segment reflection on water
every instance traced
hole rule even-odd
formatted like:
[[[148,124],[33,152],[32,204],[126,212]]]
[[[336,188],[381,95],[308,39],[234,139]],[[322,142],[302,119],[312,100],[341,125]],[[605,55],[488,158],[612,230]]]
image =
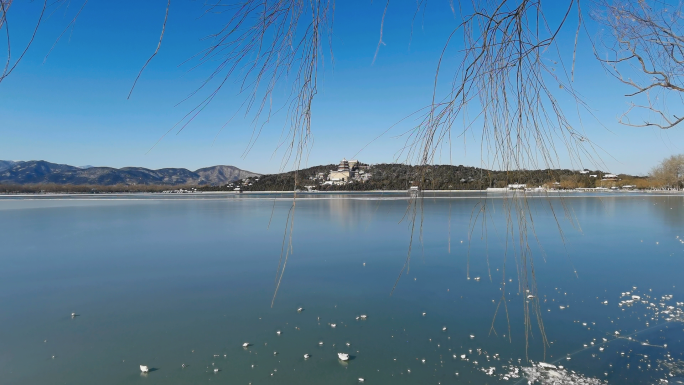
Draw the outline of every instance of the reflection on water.
[[[655,215],[662,217],[667,224],[674,227],[681,227],[684,223],[684,196],[678,195],[673,196],[668,196],[657,199],[653,199],[649,200],[649,207],[651,212]]]
[[[538,298],[529,300],[518,289],[513,261],[509,255],[504,277],[506,239],[499,199],[488,199],[493,208],[486,241],[477,235],[468,240],[471,213],[479,195],[466,193],[455,200],[444,194],[424,200],[423,244],[415,246],[411,267],[391,297],[389,293],[406,258],[410,230],[403,218],[408,200],[399,194],[381,200],[365,193],[297,201],[293,249],[274,308],[270,305],[283,237],[283,225],[292,202],[287,199],[258,199],[245,194],[240,197],[222,195],[184,198],[0,199],[0,324],[0,371],[4,384],[48,383],[99,384],[143,383],[190,384],[199,382],[332,384],[369,383],[518,383],[524,373],[543,381],[563,375],[576,383],[654,383],[669,376],[682,376],[684,286],[680,287],[684,256],[684,215],[681,196],[606,195],[599,197],[578,195],[551,201],[558,213],[565,201],[581,226],[581,231],[567,225],[562,239],[546,199],[531,199],[536,234],[546,255],[535,259]],[[523,303],[538,300],[549,345],[544,348],[538,328],[532,328],[526,352]],[[139,364],[157,369],[141,375]],[[341,362],[337,353],[349,353],[352,359]],[[466,279],[468,262],[471,276],[482,280]],[[506,304],[498,304],[505,288]],[[540,366],[541,360],[556,368]]]

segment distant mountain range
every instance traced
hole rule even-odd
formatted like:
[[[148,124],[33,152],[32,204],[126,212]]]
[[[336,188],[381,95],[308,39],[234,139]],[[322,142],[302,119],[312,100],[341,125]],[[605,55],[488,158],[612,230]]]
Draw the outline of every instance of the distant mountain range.
[[[260,174],[240,169],[236,167],[221,165],[203,168],[193,171],[183,168],[166,168],[155,170],[139,167],[128,167],[120,168],[84,166],[79,167],[42,161],[14,161],[0,160],[0,184],[48,184],[81,185],[101,185],[105,186],[121,184],[126,185],[221,185],[252,176],[259,176]]]

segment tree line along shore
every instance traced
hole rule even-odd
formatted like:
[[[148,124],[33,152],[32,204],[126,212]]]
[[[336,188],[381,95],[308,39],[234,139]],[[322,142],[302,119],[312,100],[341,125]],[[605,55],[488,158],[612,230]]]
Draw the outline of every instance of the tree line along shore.
[[[132,184],[98,185],[85,185],[45,183],[37,184],[0,184],[0,194],[101,193],[226,192],[244,192],[309,190],[325,192],[350,191],[406,190],[417,185],[424,190],[485,190],[489,188],[504,188],[512,184],[523,184],[529,187],[541,187],[545,189],[564,190],[602,188],[661,189],[682,187],[662,175],[638,176],[620,174],[609,180],[604,179],[605,174],[599,171],[580,172],[572,170],[495,171],[463,166],[434,166],[424,167],[395,164],[370,165],[369,172],[373,174],[370,179],[361,182],[357,181],[339,185],[324,185],[315,180],[317,175],[329,169],[335,165],[317,166],[293,172],[248,177],[231,183],[216,186],[208,185]]]
[[[500,171],[460,165],[456,166],[447,165],[414,166],[402,164],[389,164],[363,165],[366,178],[350,180],[343,183],[330,183],[325,176],[334,171],[337,165],[321,165],[284,173],[262,175],[253,173],[249,176],[226,183],[216,184],[149,183],[85,184],[61,183],[0,183],[0,194],[81,193],[164,193],[211,192],[318,191],[322,192],[353,191],[398,191],[416,188],[423,190],[486,190],[490,188],[503,188],[514,185],[551,190],[595,189],[674,190],[684,190],[684,154],[667,157],[651,170],[648,176],[621,174],[616,175],[598,170],[580,170],[558,169]]]

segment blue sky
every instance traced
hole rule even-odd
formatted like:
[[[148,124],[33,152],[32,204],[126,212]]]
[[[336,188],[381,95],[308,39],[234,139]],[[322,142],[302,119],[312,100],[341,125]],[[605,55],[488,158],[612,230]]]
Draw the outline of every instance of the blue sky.
[[[167,1],[112,1],[90,0],[75,23],[49,51],[82,3],[75,0],[54,12],[40,28],[36,40],[16,70],[0,84],[0,159],[21,160],[44,160],[75,165],[166,167],[198,168],[222,163],[262,173],[279,171],[283,152],[277,150],[284,122],[282,113],[266,126],[252,151],[243,155],[252,132],[251,119],[239,114],[221,129],[245,100],[234,83],[223,89],[215,101],[181,132],[175,129],[155,145],[199,100],[195,99],[177,105],[205,79],[210,68],[181,64],[210,43],[204,37],[218,29],[227,15],[202,16],[204,8],[201,1],[172,2],[163,47],[144,72],[130,100],[126,97],[140,68],[156,47]],[[313,109],[312,128],[315,140],[307,161],[308,165],[334,163],[343,157],[350,158],[366,147],[356,158],[369,163],[393,162],[405,140],[399,136],[411,122],[404,123],[373,142],[377,136],[408,115],[430,103],[435,68],[446,37],[458,25],[446,1],[432,1],[411,28],[416,2],[392,2],[386,16],[382,48],[374,64],[373,59],[378,41],[384,1],[337,1],[333,40],[334,64],[327,56]],[[667,131],[620,126],[615,119],[627,108],[626,89],[609,76],[594,59],[585,33],[580,38],[574,85],[597,119],[584,113],[582,123],[587,136],[601,148],[599,153],[608,171],[644,174],[665,156],[684,152],[682,127]],[[42,2],[15,1],[8,17],[14,58],[30,36]],[[482,154],[475,134],[453,143],[451,163],[478,166]],[[572,24],[561,37],[561,47],[571,47],[576,24]],[[576,108],[572,101],[561,94],[560,103],[571,112]],[[458,46],[449,51],[451,61],[458,59]],[[588,23],[590,34],[599,33],[598,26]],[[437,163],[450,163],[446,154]]]

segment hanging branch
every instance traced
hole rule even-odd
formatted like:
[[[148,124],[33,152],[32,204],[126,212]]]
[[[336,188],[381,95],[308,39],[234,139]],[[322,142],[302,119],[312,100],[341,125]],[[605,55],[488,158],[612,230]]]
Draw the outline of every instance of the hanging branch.
[[[42,22],[48,5],[46,0],[44,0],[39,17],[29,41],[24,48],[16,61],[12,65],[11,60],[11,47],[10,28],[7,19],[7,14],[11,5],[12,5],[13,0],[0,0],[0,30],[5,29],[7,48],[7,58],[3,70],[0,74],[0,83],[8,76],[11,74],[23,58],[32,44],[36,36],[38,30]]]
[[[681,1],[673,5],[665,1],[618,1],[598,0],[594,19],[606,26],[610,33],[601,39],[607,51],[605,56],[596,55],[611,75],[634,90],[624,96],[633,100],[627,110],[618,119],[621,124],[634,127],[656,127],[662,129],[668,129],[679,125],[684,119],[684,110],[677,115],[669,111],[669,105],[680,107],[684,101],[684,25]],[[633,119],[642,120],[637,124]],[[639,117],[631,118],[635,114]]]
[[[156,56],[160,49],[162,43],[165,30],[168,18],[171,0],[168,1],[166,8],[165,16],[161,30],[161,32],[158,44],[154,52],[148,59],[140,70],[134,81],[130,91],[129,92],[127,99],[130,99],[133,91],[142,73],[154,57]]]
[[[269,122],[273,114],[281,109],[285,110],[287,123],[277,149],[284,149],[281,171],[290,164],[295,171],[295,185],[292,190],[297,188],[298,172],[312,144],[311,122],[313,101],[317,91],[319,65],[324,61],[323,48],[325,40],[331,47],[333,0],[246,0],[224,4],[220,2],[207,8],[207,12],[227,14],[228,18],[219,31],[209,37],[213,42],[211,46],[196,56],[197,66],[214,66],[212,72],[203,84],[188,97],[194,96],[205,88],[215,84],[207,96],[182,119],[180,131],[185,127],[213,100],[230,78],[236,78],[240,93],[246,96],[241,108],[245,115],[252,114],[252,135],[247,145],[243,156],[249,152],[259,137],[263,126]],[[296,203],[296,193],[284,229],[283,247],[276,274],[275,288],[271,306],[273,306],[292,250],[292,236]],[[282,107],[273,108],[273,93],[281,83],[288,88]]]
[[[577,10],[581,24],[581,13],[578,0],[562,1],[564,13],[558,21],[552,22],[545,15],[541,0],[507,0],[485,1],[472,0],[469,11],[460,10],[462,21],[448,37],[439,60],[434,80],[432,101],[417,125],[406,133],[406,144],[397,155],[408,163],[419,164],[421,168],[416,183],[422,189],[427,188],[430,166],[444,146],[451,151],[451,139],[479,129],[481,158],[484,167],[509,172],[521,170],[560,168],[562,154],[574,164],[581,164],[584,159],[598,163],[592,144],[579,128],[570,123],[558,101],[556,93],[562,93],[571,97],[580,108],[586,107],[572,87],[572,78],[574,71],[574,57],[571,71],[566,71],[557,42],[558,35],[567,23],[573,10]],[[506,217],[507,248],[512,246],[519,279],[519,293],[533,295],[533,301],[524,300],[526,347],[532,332],[532,318],[529,313],[534,311],[544,347],[548,347],[536,291],[534,262],[529,245],[536,237],[529,205],[523,192],[503,200]],[[445,96],[438,97],[443,83],[440,77],[450,56],[450,47],[460,35],[463,40],[457,59],[459,63]],[[567,217],[571,217],[567,208],[563,205]],[[575,32],[575,44],[579,41]],[[416,205],[419,199],[412,200]]]
[[[214,4],[207,7],[206,12],[228,16],[221,29],[208,37],[213,43],[193,58],[196,62],[195,67],[208,66],[214,69],[203,84],[187,97],[195,96],[207,87],[211,90],[182,120],[180,130],[187,126],[216,96],[229,79],[236,81],[239,93],[244,94],[245,98],[241,108],[246,116],[252,114],[252,135],[246,147],[244,156],[250,151],[258,138],[264,125],[268,123],[274,113],[282,109],[287,113],[287,123],[278,149],[285,148],[281,169],[290,164],[297,169],[311,143],[311,120],[313,99],[317,93],[318,68],[324,59],[323,44],[331,35],[334,0],[245,0],[241,1]],[[281,107],[273,107],[274,92],[280,84],[288,88]]]

